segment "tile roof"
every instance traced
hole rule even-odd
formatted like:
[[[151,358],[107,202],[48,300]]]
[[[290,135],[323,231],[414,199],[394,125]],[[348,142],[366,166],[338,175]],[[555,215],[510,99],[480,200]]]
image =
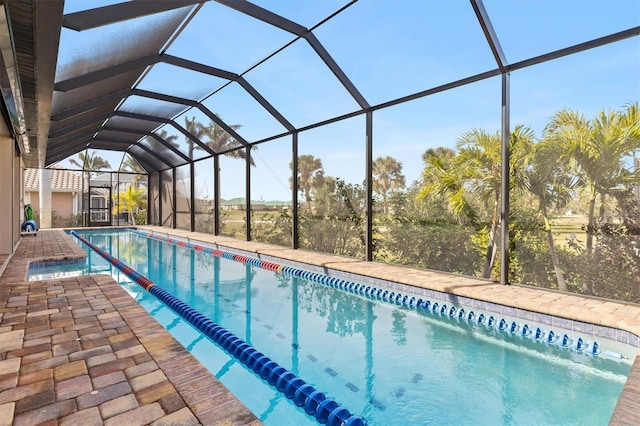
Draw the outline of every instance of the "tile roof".
[[[69,192],[82,191],[82,177],[81,173],[65,170],[53,168],[49,168],[52,172],[51,190],[55,192]],[[25,185],[25,191],[39,191],[39,169],[31,169],[27,168],[24,173]]]

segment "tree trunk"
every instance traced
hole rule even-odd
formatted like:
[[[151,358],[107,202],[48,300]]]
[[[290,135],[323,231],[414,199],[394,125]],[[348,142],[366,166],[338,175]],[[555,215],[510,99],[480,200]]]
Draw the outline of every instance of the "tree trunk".
[[[595,203],[595,193],[591,199],[590,199],[589,203],[588,222],[587,226],[586,247],[586,251],[587,255],[591,255],[593,250],[593,229],[594,225]]]
[[[606,195],[603,193],[601,193],[600,196],[600,203],[599,214],[599,218],[603,223],[605,219],[605,201]]]
[[[591,262],[590,258],[592,254],[593,250],[593,236],[594,222],[595,204],[595,200],[596,194],[593,195],[589,202],[589,209],[587,231],[586,244],[586,248],[587,262]],[[593,294],[593,287],[591,277],[585,277],[585,281],[583,287],[583,291],[587,294]]]
[[[387,207],[387,194],[386,190],[383,190],[382,194],[383,198],[383,215],[386,215],[388,210]]]
[[[552,259],[552,263],[554,268],[558,285],[560,291],[569,292],[564,278],[563,272],[560,266],[558,256],[555,247],[553,235],[550,225],[546,217],[545,218],[545,226],[547,234],[547,238],[550,251]]]
[[[491,227],[486,255],[485,265],[482,276],[484,278],[490,278],[492,268],[495,261],[496,256],[497,252],[497,246],[495,243],[495,239],[497,231],[498,219],[498,205],[496,202],[496,206],[494,209]]]

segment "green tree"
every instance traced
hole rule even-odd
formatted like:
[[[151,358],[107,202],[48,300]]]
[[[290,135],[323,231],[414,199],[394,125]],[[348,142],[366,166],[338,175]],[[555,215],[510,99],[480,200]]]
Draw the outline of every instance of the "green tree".
[[[90,172],[89,176],[92,177],[93,176],[93,172],[107,169],[111,169],[111,165],[108,161],[101,157],[94,151],[87,150],[84,152],[78,153],[77,159],[72,158],[68,160],[70,163],[84,171]]]
[[[574,188],[577,182],[575,178],[569,171],[569,163],[563,158],[562,147],[554,142],[549,140],[538,143],[533,149],[531,166],[527,169],[529,191],[537,198],[540,213],[544,221],[545,230],[547,237],[547,241],[558,286],[561,291],[569,291],[567,286],[556,249],[550,221],[551,211],[566,207],[573,197],[574,193]]]
[[[587,120],[582,114],[565,108],[554,115],[545,128],[545,138],[561,145],[565,153],[572,162],[574,172],[579,178],[589,197],[586,250],[587,256],[593,252],[593,233],[595,222],[595,208],[598,196],[600,197],[600,218],[604,221],[606,195],[615,195],[620,189],[640,182],[640,170],[630,171],[627,167],[626,163],[640,147],[640,130],[638,108],[638,102],[627,106],[623,111],[601,110],[593,120]]]
[[[215,121],[211,121],[207,126],[196,120],[195,116],[191,117],[185,116],[185,129],[204,144],[208,146],[214,153],[223,153],[233,158],[242,159],[246,159],[246,151],[243,149],[236,149],[239,145],[238,141],[219,125]],[[203,149],[187,136],[186,140],[188,147],[188,154],[189,158],[193,158],[193,151]],[[234,124],[228,127],[235,131],[242,127],[242,125]],[[250,158],[251,165],[255,166],[254,158]],[[214,115],[219,118],[218,114]]]
[[[428,156],[425,152],[425,158],[428,162],[423,173],[426,184],[419,196],[424,198],[434,192],[446,197],[452,210],[457,213],[463,213],[474,222],[478,216],[475,210],[474,199],[481,205],[480,211],[490,212],[490,225],[484,267],[482,277],[489,278],[497,255],[497,246],[496,241],[499,222],[501,185],[502,178],[501,169],[501,138],[499,133],[491,134],[482,129],[474,129],[463,134],[457,142],[458,154],[452,157],[445,149]],[[525,185],[525,170],[534,140],[533,130],[518,124],[510,135],[510,190],[521,190]]]
[[[312,197],[312,190],[320,188],[324,185],[325,180],[323,167],[321,159],[317,158],[312,155],[302,155],[298,157],[298,174],[297,179],[298,189],[305,198],[308,205],[311,203]],[[293,170],[293,164],[290,162],[290,169]],[[291,185],[292,183],[291,177],[289,181]]]
[[[499,222],[501,185],[503,177],[501,171],[501,138],[499,133],[491,135],[482,130],[473,130],[462,135],[458,142],[458,154],[456,163],[462,172],[466,185],[481,201],[486,211],[491,211],[491,224],[484,269],[481,277],[489,278],[496,258],[498,248],[496,241]],[[524,171],[527,166],[535,135],[531,129],[522,125],[517,125],[510,135],[510,180],[509,185],[510,191],[521,190],[525,185],[525,178]]]
[[[363,257],[365,244],[364,239],[365,193],[363,185],[345,183],[342,179],[327,176],[323,177],[324,184],[314,189],[314,196],[304,209],[299,210],[300,217],[299,228],[301,246],[306,249],[356,257]]]
[[[376,260],[439,270],[473,276],[482,268],[483,250],[476,242],[474,236],[477,230],[473,224],[461,223],[459,216],[450,211],[447,200],[435,194],[420,198],[416,195],[424,188],[421,183],[417,182],[405,191],[395,191],[389,199],[394,214],[378,218],[379,226],[374,230],[375,246],[374,256]]]
[[[147,171],[140,164],[135,158],[128,154],[126,154],[121,166],[120,170],[134,173],[133,181],[133,185],[137,187],[139,186],[140,180],[142,175],[146,175]]]
[[[128,212],[129,224],[135,224],[135,215],[142,209],[146,209],[147,199],[147,195],[145,190],[141,188],[133,186],[129,186],[125,191],[118,194],[116,204],[113,208],[114,214],[125,212]]]
[[[456,152],[452,149],[444,147],[429,148],[422,156],[425,166],[422,175],[423,188],[418,194],[418,199],[423,201],[430,196],[434,196],[443,198],[447,200],[449,209],[458,217],[468,219],[472,222],[476,222],[477,214],[474,208],[467,199],[467,195],[464,183],[464,178],[457,167]]]
[[[205,140],[206,133],[206,129],[201,123],[196,120],[195,116],[191,118],[185,115],[185,129],[195,137],[201,141]],[[189,158],[193,159],[193,155],[194,149],[202,149],[190,138],[186,136],[186,141],[188,145],[188,152],[187,154]]]
[[[383,213],[388,214],[388,199],[389,192],[396,190],[402,190],[405,186],[405,177],[402,173],[402,164],[392,157],[388,156],[378,158],[372,163],[373,173],[373,191],[380,195],[382,198]]]

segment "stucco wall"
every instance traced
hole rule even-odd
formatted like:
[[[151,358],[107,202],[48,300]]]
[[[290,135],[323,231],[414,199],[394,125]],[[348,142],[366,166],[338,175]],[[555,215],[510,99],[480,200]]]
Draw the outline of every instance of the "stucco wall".
[[[13,247],[16,247],[22,234],[20,234],[22,221],[24,217],[21,211],[23,207],[21,200],[24,186],[22,172],[22,161],[16,150],[14,144],[12,161],[14,162],[12,168],[13,174],[13,184],[11,200],[12,214],[12,241]]]
[[[19,236],[20,228],[20,218],[16,216],[17,209],[14,204],[19,202],[19,198],[15,191],[16,183],[15,181],[16,173],[14,169],[16,163],[15,146],[13,139],[8,136],[0,135],[0,237],[0,255],[11,254]]]
[[[51,201],[52,211],[57,215],[65,218],[71,216],[73,213],[73,197],[72,193],[52,193],[52,203]]]
[[[53,216],[51,226],[54,227],[63,227],[71,225],[68,223],[73,213],[73,193],[69,192],[53,192],[51,198],[51,207]],[[39,219],[38,215],[40,211],[39,200],[39,193],[35,191],[30,191],[25,194],[25,204],[30,202],[37,219]]]

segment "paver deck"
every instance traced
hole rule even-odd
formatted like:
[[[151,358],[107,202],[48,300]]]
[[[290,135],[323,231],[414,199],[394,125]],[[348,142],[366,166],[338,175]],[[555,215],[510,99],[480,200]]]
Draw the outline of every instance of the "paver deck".
[[[109,276],[101,275],[32,282],[25,281],[29,261],[71,258],[86,255],[64,232],[57,230],[41,230],[36,237],[24,237],[15,253],[4,266],[0,281],[0,425],[157,425],[260,425],[256,417]]]
[[[63,232],[42,230],[33,242],[25,237],[0,278],[0,425],[7,424],[2,417],[20,419],[40,412],[43,407],[56,414],[57,424],[88,418],[110,423],[114,420],[143,419],[138,424],[152,423],[154,416],[159,416],[156,424],[186,424],[190,421],[198,421],[202,424],[258,424],[254,417],[235,399],[221,407],[201,404],[202,395],[188,386],[194,384],[190,373],[175,373],[173,357],[189,359],[190,355],[109,277],[99,276],[28,284],[24,282],[28,261],[40,257],[85,255]],[[506,286],[483,280],[442,273],[300,250],[182,230],[145,226],[144,229],[225,247],[252,252],[260,256],[271,256],[335,270],[364,275],[574,320],[617,328],[640,336],[640,306],[522,286]],[[612,425],[640,425],[640,353],[636,359],[611,421]],[[119,385],[130,388],[120,396],[92,405],[87,401],[93,392]],[[123,368],[106,372],[89,363],[112,357]],[[74,395],[74,386],[79,386],[90,394]],[[107,352],[83,357],[87,350]],[[165,391],[174,403],[161,402]],[[5,344],[11,348],[19,343],[23,346],[5,351]],[[209,375],[215,389],[221,385]],[[162,392],[148,391],[162,387]],[[83,371],[77,377],[72,371]]]

